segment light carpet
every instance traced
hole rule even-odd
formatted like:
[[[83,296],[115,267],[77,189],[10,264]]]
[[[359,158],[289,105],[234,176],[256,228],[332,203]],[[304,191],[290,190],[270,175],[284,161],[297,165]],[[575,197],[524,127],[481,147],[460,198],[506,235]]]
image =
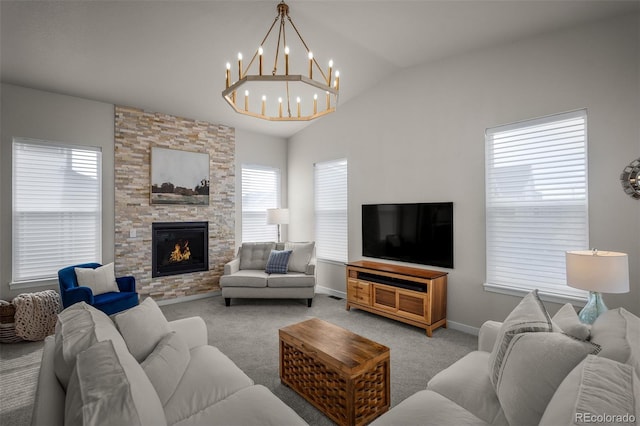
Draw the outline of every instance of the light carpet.
[[[424,330],[355,309],[346,312],[344,300],[337,300],[322,293],[315,296],[312,308],[306,308],[306,300],[233,299],[230,307],[224,307],[224,301],[221,296],[162,306],[162,311],[169,320],[201,315],[207,324],[209,343],[217,347],[231,359],[250,377],[258,384],[264,385],[291,407],[312,426],[333,425],[332,421],[293,391],[280,383],[278,353],[278,329],[312,317],[321,318],[389,347],[391,351],[391,402],[393,406],[419,390],[423,390],[431,377],[477,347],[477,337],[454,330],[441,328],[435,331],[432,338],[427,337]],[[1,403],[0,408],[0,423],[21,426],[30,424],[32,406],[43,342],[0,345],[2,364],[0,371]]]

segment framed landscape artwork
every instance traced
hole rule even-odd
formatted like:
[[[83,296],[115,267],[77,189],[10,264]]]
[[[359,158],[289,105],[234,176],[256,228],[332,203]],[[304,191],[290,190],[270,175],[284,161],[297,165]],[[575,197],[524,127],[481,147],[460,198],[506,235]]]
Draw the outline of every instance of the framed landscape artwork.
[[[162,148],[151,147],[151,204],[174,204],[209,205],[209,155],[205,153],[200,153]]]

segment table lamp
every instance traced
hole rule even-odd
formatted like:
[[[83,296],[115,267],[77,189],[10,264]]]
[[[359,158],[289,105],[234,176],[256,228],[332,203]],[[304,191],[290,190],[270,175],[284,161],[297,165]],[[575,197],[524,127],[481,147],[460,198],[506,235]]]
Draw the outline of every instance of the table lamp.
[[[606,251],[599,251],[594,249],[583,251],[566,251],[566,268],[567,284],[572,287],[589,291],[588,301],[579,314],[579,318],[583,323],[592,324],[598,316],[607,310],[600,292],[611,293],[625,293],[629,291],[629,276],[628,257],[626,253]]]
[[[281,224],[289,224],[289,210],[286,208],[273,208],[271,209],[267,209],[267,224],[271,225],[276,224],[278,227],[278,242],[281,242]]]

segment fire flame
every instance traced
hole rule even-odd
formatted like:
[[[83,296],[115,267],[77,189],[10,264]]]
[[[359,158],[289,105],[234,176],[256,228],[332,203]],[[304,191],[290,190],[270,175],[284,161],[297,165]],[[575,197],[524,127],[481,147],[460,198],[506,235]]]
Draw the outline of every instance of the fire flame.
[[[179,262],[187,260],[191,258],[191,253],[189,247],[189,242],[188,240],[182,245],[176,242],[174,250],[171,253],[170,258],[170,262]]]

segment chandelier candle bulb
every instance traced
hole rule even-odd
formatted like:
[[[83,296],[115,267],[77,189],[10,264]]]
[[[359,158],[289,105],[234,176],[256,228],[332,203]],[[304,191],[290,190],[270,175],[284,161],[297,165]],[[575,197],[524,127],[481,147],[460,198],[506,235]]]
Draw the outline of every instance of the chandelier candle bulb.
[[[289,75],[289,53],[290,51],[288,46],[286,46],[284,51],[285,53],[285,75]]]
[[[300,105],[301,100],[300,97],[298,97],[296,98],[297,104],[297,116],[300,117],[301,115],[301,103]]]
[[[242,53],[238,53],[238,70],[239,80],[242,79]]]
[[[329,110],[330,108],[330,94],[327,90],[326,95],[326,109]]]
[[[258,50],[259,58],[259,75],[262,76],[263,74],[263,49],[261,45]]]
[[[227,63],[226,66],[226,88],[228,89],[230,86],[230,73],[231,65],[228,61]]]
[[[327,81],[327,85],[330,86],[331,84],[332,76],[333,60],[330,60],[329,63],[328,76]]]
[[[262,98],[261,115],[265,115],[266,107],[266,96],[264,95],[263,94]]]
[[[248,111],[249,95],[249,91],[247,90],[245,90],[245,94],[244,107],[245,111]]]
[[[313,79],[313,54],[310,50],[308,54],[309,62],[309,78],[312,79]]]
[[[282,118],[282,98],[280,98],[282,97],[278,98],[279,106],[279,117]]]
[[[339,71],[336,71],[335,85],[335,89],[338,90],[339,90],[339,85],[340,75]]]
[[[317,101],[318,95],[316,94],[314,94],[313,107],[313,113],[314,115],[317,114]]]

